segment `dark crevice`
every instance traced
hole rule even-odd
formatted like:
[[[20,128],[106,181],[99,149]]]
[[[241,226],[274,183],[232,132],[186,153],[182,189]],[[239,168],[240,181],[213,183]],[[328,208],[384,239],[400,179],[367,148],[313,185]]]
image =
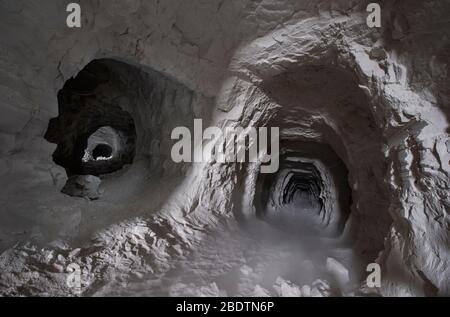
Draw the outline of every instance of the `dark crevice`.
[[[107,158],[111,157],[112,153],[112,147],[106,144],[98,144],[94,149],[92,153],[92,156],[94,160],[97,160],[101,158]]]
[[[328,145],[316,143],[292,142],[282,142],[284,154],[280,158],[280,168],[277,174],[260,175],[256,199],[257,213],[260,218],[283,230],[287,230],[295,233],[322,236],[339,236],[343,230],[351,209],[351,191],[347,181],[348,173],[344,164]],[[298,151],[292,148],[298,147]]]

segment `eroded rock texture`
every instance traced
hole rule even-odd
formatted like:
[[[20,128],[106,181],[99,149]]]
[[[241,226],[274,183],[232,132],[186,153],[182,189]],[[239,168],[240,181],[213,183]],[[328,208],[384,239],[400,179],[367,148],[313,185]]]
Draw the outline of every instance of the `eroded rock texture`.
[[[84,296],[118,295],[221,296],[450,296],[449,207],[450,142],[449,138],[450,2],[434,0],[378,1],[382,8],[382,28],[369,28],[366,23],[368,1],[254,0],[81,1],[82,28],[67,29],[64,1],[0,1],[0,188],[0,294]],[[175,164],[171,158],[171,130],[182,125],[192,129],[194,118],[202,118],[205,126],[232,127],[280,127],[280,170],[275,175],[260,174],[260,162],[240,164],[201,163]],[[366,286],[367,264],[379,263],[382,275],[380,289]],[[67,282],[67,275],[75,272],[81,278],[78,286]]]

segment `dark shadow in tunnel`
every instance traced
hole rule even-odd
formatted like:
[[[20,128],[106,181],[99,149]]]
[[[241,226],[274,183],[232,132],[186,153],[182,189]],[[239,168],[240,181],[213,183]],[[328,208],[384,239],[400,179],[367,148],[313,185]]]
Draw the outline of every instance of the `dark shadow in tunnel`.
[[[384,243],[392,224],[389,208],[391,189],[385,182],[380,181],[388,169],[382,148],[385,144],[384,132],[380,129],[385,123],[377,112],[379,100],[371,100],[361,87],[358,72],[352,64],[338,65],[327,56],[324,61],[309,65],[293,66],[285,71],[264,80],[259,87],[280,107],[275,117],[270,121],[270,125],[283,127],[285,140],[293,140],[319,142],[330,145],[335,153],[345,165],[349,176],[341,178],[347,183],[343,188],[351,188],[351,199],[348,203],[350,213],[341,235],[336,241],[356,251],[358,260],[362,264],[360,274],[364,275],[364,264],[374,262],[380,251],[384,249]],[[339,53],[330,50],[331,56]],[[256,198],[256,203],[262,198]],[[296,151],[295,147],[290,151]]]
[[[257,211],[257,216],[283,230],[302,235],[331,236],[339,236],[342,232],[350,214],[352,202],[351,189],[348,183],[348,171],[346,166],[329,145],[316,142],[282,141],[280,145],[284,152],[280,157],[280,168],[277,174],[260,174],[258,178],[254,203]],[[331,190],[336,190],[336,196],[326,197],[325,193]],[[332,179],[321,179],[326,172]],[[337,199],[337,203],[324,201],[331,198]],[[317,164],[321,165],[324,171],[319,171]],[[331,231],[326,227],[330,225],[335,227]],[[276,205],[276,211],[269,212]],[[331,223],[334,218],[337,223]],[[336,187],[331,189],[326,186]],[[316,225],[315,221],[322,224]]]
[[[92,153],[94,160],[98,160],[100,158],[109,158],[112,154],[113,150],[112,150],[111,146],[110,146],[106,144],[98,144],[94,149]]]
[[[176,127],[184,126],[192,129],[195,116],[195,102],[203,102],[204,96],[194,92],[171,77],[146,66],[127,61],[108,59],[98,59],[90,62],[74,77],[68,80],[58,94],[58,117],[51,119],[45,137],[48,141],[57,145],[53,158],[54,162],[65,168],[68,178],[66,186],[72,177],[77,183],[79,179],[95,181],[100,197],[82,209],[83,215],[80,227],[79,239],[84,241],[100,229],[133,217],[147,215],[149,211],[158,211],[183,180],[190,163],[178,164],[171,160],[172,145],[177,141],[171,141],[171,132]],[[108,160],[102,159],[111,151],[94,147],[103,143],[112,147],[112,155]],[[109,132],[101,131],[109,128]],[[96,160],[97,154],[101,159]]]
[[[69,80],[58,94],[59,116],[50,121],[45,137],[49,141],[58,145],[53,157],[55,163],[65,168],[68,176],[77,175],[93,175],[97,176],[114,172],[121,169],[125,165],[132,164],[135,155],[136,131],[134,120],[129,112],[124,110],[115,102],[108,97],[108,93],[112,95],[117,93],[111,83],[115,81],[114,74],[102,62],[94,61],[87,65],[76,77]],[[123,139],[123,145],[119,154],[110,160],[93,164],[84,162],[83,160],[89,137],[103,126],[109,126],[118,131]]]

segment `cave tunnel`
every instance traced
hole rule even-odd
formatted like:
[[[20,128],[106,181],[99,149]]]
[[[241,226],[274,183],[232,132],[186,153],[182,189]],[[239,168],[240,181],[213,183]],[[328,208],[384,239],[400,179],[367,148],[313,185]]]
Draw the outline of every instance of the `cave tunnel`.
[[[450,296],[449,244],[450,105],[450,1],[414,0],[380,1],[380,27],[370,27],[366,18],[371,15],[365,1],[318,0],[160,1],[81,1],[81,28],[66,26],[65,16],[73,16],[60,1],[4,0],[0,2],[0,188],[0,296],[172,296],[257,297]],[[201,118],[203,130],[241,127],[243,132],[263,128],[279,128],[279,169],[273,173],[263,173],[265,153],[252,162],[225,162],[196,160],[213,140],[202,139],[193,127]],[[176,162],[172,155],[176,127],[187,132],[192,160]],[[80,283],[73,288],[66,281],[75,272]]]
[[[57,144],[57,148],[53,156],[54,162],[65,168],[68,176],[79,175],[93,175],[97,176],[114,172],[120,170],[123,166],[132,164],[136,149],[136,129],[132,116],[109,97],[118,93],[112,89],[117,89],[111,82],[111,73],[108,68],[100,62],[93,61],[88,65],[74,78],[67,81],[63,88],[58,94],[59,116],[51,120],[45,138],[50,141]],[[90,160],[86,158],[86,150],[89,157],[90,153],[94,159]],[[110,159],[98,161],[97,157],[104,157]],[[93,142],[99,145],[92,149]]]

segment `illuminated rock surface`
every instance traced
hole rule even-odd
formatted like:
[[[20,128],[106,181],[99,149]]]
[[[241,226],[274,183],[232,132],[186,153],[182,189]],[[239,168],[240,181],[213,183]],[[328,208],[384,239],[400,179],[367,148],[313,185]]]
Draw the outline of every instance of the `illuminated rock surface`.
[[[366,27],[366,1],[263,0],[82,1],[82,28],[67,29],[64,1],[0,1],[0,112],[0,295],[81,295],[330,296],[335,295],[450,296],[449,174],[450,170],[449,109],[450,87],[450,3],[446,1],[382,1],[382,29]],[[180,126],[192,127],[194,118],[202,118],[205,126],[280,126],[281,169],[275,175],[259,174],[259,164],[175,164],[170,157],[172,128]],[[70,176],[99,176],[101,195],[94,200],[73,197],[60,192]],[[91,136],[106,126],[117,132],[96,135],[95,142],[111,145],[111,159],[82,162]],[[382,267],[381,289],[366,288],[367,264],[377,262]],[[79,289],[66,284],[70,268],[78,267],[82,281]]]

